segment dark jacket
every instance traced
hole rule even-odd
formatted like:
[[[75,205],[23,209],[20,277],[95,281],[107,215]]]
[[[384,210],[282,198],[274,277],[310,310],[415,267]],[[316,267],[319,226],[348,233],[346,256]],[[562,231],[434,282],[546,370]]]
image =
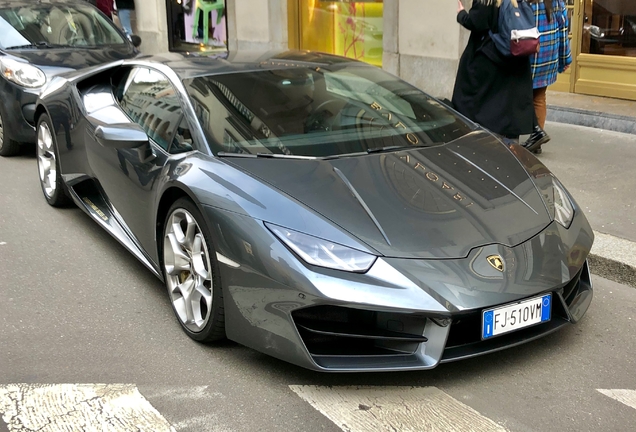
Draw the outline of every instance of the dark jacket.
[[[123,9],[128,9],[133,10],[135,9],[135,5],[134,0],[115,0],[115,4],[116,4],[118,10]]]
[[[460,59],[452,100],[453,106],[462,114],[497,134],[508,136],[517,136],[532,133],[534,116],[531,68],[529,58],[505,58],[496,48],[489,35],[489,31],[497,32],[498,8],[494,3],[486,5],[485,0],[474,0],[473,5],[469,12],[461,11],[457,16],[457,21],[471,32],[468,43]]]

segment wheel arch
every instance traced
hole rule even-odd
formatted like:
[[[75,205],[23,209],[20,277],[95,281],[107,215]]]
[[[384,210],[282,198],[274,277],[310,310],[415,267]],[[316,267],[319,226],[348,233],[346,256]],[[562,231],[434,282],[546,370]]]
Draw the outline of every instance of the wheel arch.
[[[36,128],[36,134],[37,132],[37,125],[41,116],[44,114],[47,114],[47,116],[51,117],[49,113],[44,104],[40,103],[38,103],[35,110],[34,117],[34,124]]]
[[[202,215],[204,215],[203,209],[193,193],[184,185],[180,184],[172,184],[163,191],[158,203],[155,218],[155,242],[157,246],[157,256],[159,264],[162,266],[162,247],[163,225],[168,213],[168,211],[174,202],[181,198],[188,198],[197,207]],[[207,224],[204,219],[201,223],[205,224],[207,229]],[[208,232],[212,237],[213,235],[208,228]]]

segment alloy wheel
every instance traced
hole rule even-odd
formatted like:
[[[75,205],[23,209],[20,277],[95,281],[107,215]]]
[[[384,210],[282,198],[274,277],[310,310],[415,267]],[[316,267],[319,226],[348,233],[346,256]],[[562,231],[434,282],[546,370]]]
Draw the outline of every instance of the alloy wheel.
[[[37,138],[37,160],[40,179],[44,193],[49,198],[53,197],[56,191],[57,167],[52,135],[49,127],[46,122],[39,123]]]
[[[177,208],[169,216],[165,232],[163,254],[167,288],[175,311],[182,324],[190,331],[196,333],[201,332],[205,327],[210,319],[212,309],[213,289],[213,277],[210,262],[209,251],[202,231],[195,218],[185,209]]]

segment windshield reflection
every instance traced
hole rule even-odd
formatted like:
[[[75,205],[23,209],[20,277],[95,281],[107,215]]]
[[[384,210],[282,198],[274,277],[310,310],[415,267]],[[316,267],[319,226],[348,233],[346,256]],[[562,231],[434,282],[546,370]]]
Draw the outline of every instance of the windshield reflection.
[[[224,155],[272,155],[328,157],[417,146],[431,146],[452,141],[471,132],[471,127],[444,106],[417,89],[378,68],[350,64],[325,67],[300,67],[198,77],[184,81],[198,117],[214,153]]]

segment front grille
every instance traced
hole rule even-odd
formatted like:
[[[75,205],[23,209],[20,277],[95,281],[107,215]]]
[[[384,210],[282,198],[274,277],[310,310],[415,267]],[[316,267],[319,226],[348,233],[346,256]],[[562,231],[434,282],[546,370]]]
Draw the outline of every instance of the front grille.
[[[419,344],[427,341],[426,337],[422,336],[426,322],[426,317],[403,314],[381,312],[334,306],[315,306],[292,312],[292,316],[301,337],[310,354],[318,356],[359,356],[400,355],[414,353]]]

